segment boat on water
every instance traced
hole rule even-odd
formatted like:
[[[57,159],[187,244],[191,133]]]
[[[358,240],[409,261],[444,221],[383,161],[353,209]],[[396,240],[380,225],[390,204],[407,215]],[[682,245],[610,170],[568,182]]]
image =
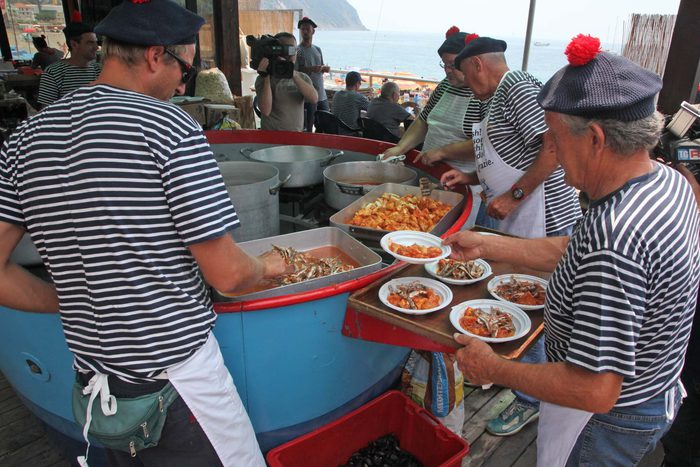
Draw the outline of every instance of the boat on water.
[[[549,42],[545,42],[537,41],[533,43],[534,46],[545,47],[550,45],[550,43]]]

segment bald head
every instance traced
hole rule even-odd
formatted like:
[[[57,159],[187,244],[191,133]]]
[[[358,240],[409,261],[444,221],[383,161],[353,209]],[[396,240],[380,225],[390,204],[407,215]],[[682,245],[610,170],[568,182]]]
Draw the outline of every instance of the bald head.
[[[381,97],[382,97],[388,100],[394,100],[394,96],[400,94],[400,90],[398,85],[392,81],[388,81],[382,85],[380,93]]]

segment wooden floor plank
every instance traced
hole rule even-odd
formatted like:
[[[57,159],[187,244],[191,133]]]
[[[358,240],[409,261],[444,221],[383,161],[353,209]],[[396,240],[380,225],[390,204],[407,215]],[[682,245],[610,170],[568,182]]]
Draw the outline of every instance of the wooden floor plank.
[[[0,427],[0,465],[4,465],[3,458],[46,435],[40,423],[33,416],[29,416],[4,426]]]
[[[11,466],[23,467],[28,466],[45,466],[65,461],[66,465],[71,465],[56,448],[53,444],[50,443],[45,435],[14,451],[4,458],[0,458],[0,464],[10,467]]]
[[[489,420],[499,414],[512,400],[514,396],[510,390],[497,388],[492,388],[483,392],[482,398],[486,398],[486,400],[480,400],[475,404],[470,401],[471,397],[465,401],[465,414],[471,414],[471,416],[466,417],[463,436],[467,441],[471,443],[477,439],[484,431]]]
[[[513,465],[532,443],[536,441],[537,433],[537,422],[535,421],[527,425],[519,432],[514,435],[506,437],[500,437],[494,436],[488,433],[484,433],[476,442],[484,445],[478,448],[482,453],[483,461],[480,465],[484,467],[500,467]]]
[[[517,460],[512,465],[512,467],[535,467],[537,462],[537,443],[535,439]]]

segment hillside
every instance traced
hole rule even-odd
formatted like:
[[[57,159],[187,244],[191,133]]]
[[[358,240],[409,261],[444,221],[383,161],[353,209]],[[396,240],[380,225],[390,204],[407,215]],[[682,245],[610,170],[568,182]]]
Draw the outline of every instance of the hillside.
[[[367,30],[367,28],[363,25],[355,8],[345,0],[262,0],[260,5],[261,9],[302,9],[304,16],[310,17],[318,24],[319,28],[326,30]]]

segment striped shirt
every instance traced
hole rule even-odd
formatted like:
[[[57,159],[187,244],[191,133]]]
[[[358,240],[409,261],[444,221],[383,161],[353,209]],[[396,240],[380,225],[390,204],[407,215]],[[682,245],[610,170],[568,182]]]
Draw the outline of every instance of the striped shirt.
[[[358,92],[350,90],[342,90],[335,93],[332,102],[332,113],[338,117],[341,121],[351,128],[361,128],[361,123],[360,118],[361,110],[367,110],[369,105],[369,99]],[[339,128],[339,134],[344,135],[355,135],[355,132],[349,132],[343,128]]]
[[[5,144],[0,154],[0,220],[26,226],[56,287],[64,333],[78,369],[99,371],[132,382],[146,381],[171,366],[188,358],[205,342],[215,320],[212,303],[196,263],[187,246],[223,236],[239,223],[211,150],[198,124],[177,106],[137,93],[99,85],[80,88],[22,124]]]
[[[51,104],[65,95],[74,90],[84,86],[97,79],[101,71],[101,65],[96,62],[92,62],[86,67],[76,67],[65,60],[61,60],[49,66],[41,76],[37,101],[40,104],[45,106]]]
[[[659,165],[651,173],[631,180],[619,190],[592,203],[586,215],[579,224],[549,283],[545,308],[546,351],[549,360],[556,362],[566,361],[594,372],[611,372],[623,376],[622,390],[616,406],[621,407],[639,404],[668,389],[680,375],[693,318],[700,274],[698,239],[698,209],[691,189],[679,173],[663,165]]]
[[[505,164],[526,172],[535,160],[543,145],[543,135],[547,130],[544,118],[544,111],[535,100],[542,85],[535,77],[523,71],[509,71],[502,79],[497,89],[487,105],[483,117],[488,119],[487,124],[488,138]],[[570,227],[581,217],[580,205],[575,189],[564,184],[564,172],[560,166],[544,181],[546,234],[550,235]]]

